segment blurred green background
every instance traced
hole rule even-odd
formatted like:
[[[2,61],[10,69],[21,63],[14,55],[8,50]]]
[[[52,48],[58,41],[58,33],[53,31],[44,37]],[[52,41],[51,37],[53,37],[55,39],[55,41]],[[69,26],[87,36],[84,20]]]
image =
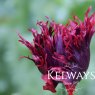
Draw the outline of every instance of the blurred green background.
[[[92,6],[92,10],[91,12],[92,14],[95,10],[95,1],[93,0],[0,0],[0,95],[67,95],[65,90],[61,90],[61,85],[59,84],[57,88],[58,92],[55,94],[53,94],[49,91],[43,91],[42,87],[44,83],[42,79],[41,80],[41,75],[40,73],[34,64],[30,61],[25,59],[19,60],[18,60],[20,56],[25,55],[25,56],[30,55],[31,57],[31,55],[27,48],[18,42],[18,37],[16,31],[19,31],[23,36],[25,38],[30,41],[32,41],[33,36],[32,35],[30,32],[27,32],[28,29],[33,27],[34,28],[39,30],[39,29],[36,25],[37,20],[46,20],[45,17],[45,16],[49,16],[50,18],[54,20],[58,23],[66,23],[69,18],[70,18],[71,20],[73,15],[77,15],[81,20],[83,20],[85,11],[87,10],[89,6]],[[77,87],[74,95],[95,95],[95,80],[82,80],[78,85]],[[90,65],[88,71],[92,71],[95,70],[95,34],[94,36],[91,43],[91,56]]]

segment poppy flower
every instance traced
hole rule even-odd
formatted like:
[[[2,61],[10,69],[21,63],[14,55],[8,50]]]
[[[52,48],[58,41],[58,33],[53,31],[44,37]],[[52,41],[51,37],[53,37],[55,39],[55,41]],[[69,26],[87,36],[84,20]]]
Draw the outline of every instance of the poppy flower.
[[[88,68],[90,59],[90,45],[91,39],[95,31],[95,13],[94,13],[90,16],[88,16],[89,11],[90,13],[91,8],[90,6],[85,14],[85,16],[84,21],[82,21],[76,16],[74,16],[74,20],[69,20],[69,23],[65,25],[61,24],[58,24],[54,21],[50,21],[49,18],[46,22],[42,21],[37,22],[37,25],[39,25],[41,30],[41,33],[34,29],[29,29],[29,31],[31,31],[34,37],[33,39],[33,43],[31,43],[26,40],[19,34],[18,34],[20,38],[19,42],[20,42],[26,46],[30,51],[32,56],[31,58],[29,57],[24,56],[22,57],[27,58],[33,61],[38,68],[39,70],[42,74],[42,79],[47,83],[43,87],[44,90],[49,90],[54,93],[57,91],[55,89],[58,84],[59,83],[60,83],[64,84],[67,90],[68,94],[69,95],[73,95],[75,88],[78,82],[82,79],[80,76],[77,78],[67,78],[68,74],[69,74],[72,72],[73,75],[76,71],[76,76],[78,76],[79,72],[84,76],[84,72],[86,72]],[[48,75],[49,73],[50,75],[50,76]],[[66,73],[67,72],[69,73]],[[63,77],[65,78],[62,78]]]

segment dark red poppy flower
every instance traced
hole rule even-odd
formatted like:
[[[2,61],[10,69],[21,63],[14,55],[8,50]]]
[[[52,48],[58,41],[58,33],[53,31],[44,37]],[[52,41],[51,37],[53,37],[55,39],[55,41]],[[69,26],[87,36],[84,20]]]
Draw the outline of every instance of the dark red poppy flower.
[[[84,21],[79,20],[77,16],[74,16],[74,21],[70,20],[68,24],[66,25],[61,24],[57,24],[53,21],[48,20],[45,22],[41,21],[36,23],[39,25],[41,29],[41,33],[38,33],[37,30],[33,29],[28,30],[31,31],[34,37],[33,42],[34,43],[31,43],[26,40],[19,34],[20,39],[19,41],[23,44],[28,47],[28,48],[32,54],[32,58],[23,56],[33,61],[38,68],[39,70],[42,74],[42,78],[46,83],[45,87],[44,85],[43,88],[45,90],[49,90],[53,92],[57,92],[56,91],[55,89],[58,84],[59,83],[63,83],[67,89],[68,95],[73,95],[73,93],[77,84],[81,79],[81,77],[77,74],[79,74],[79,71],[84,77],[84,72],[86,72],[89,65],[90,55],[90,42],[93,35],[95,31],[95,13],[94,13],[90,16],[88,16],[88,12],[89,13],[91,8],[88,8],[87,13],[86,11]],[[78,78],[67,78],[67,75],[71,73],[72,71],[73,75],[76,71],[76,76],[79,76]],[[50,76],[48,75],[49,73],[50,75]],[[69,73],[66,73],[67,72]],[[62,78],[63,77],[65,78]]]

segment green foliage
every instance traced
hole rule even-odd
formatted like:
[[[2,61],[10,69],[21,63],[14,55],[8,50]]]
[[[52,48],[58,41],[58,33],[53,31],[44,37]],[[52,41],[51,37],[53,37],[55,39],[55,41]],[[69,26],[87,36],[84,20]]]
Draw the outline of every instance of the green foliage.
[[[59,23],[66,23],[69,17],[71,20],[73,15],[78,15],[81,20],[83,20],[84,16],[84,13],[90,5],[94,8],[93,9],[92,11],[95,11],[94,4],[95,4],[94,0],[52,0],[27,0],[0,0],[0,95],[61,95],[60,92],[61,92],[59,88],[57,88],[58,92],[55,94],[50,93],[52,92],[47,91],[43,91],[42,87],[44,83],[41,78],[41,74],[40,73],[33,63],[33,62],[30,61],[25,59],[19,60],[18,60],[20,56],[24,55],[27,56],[29,55],[32,56],[27,49],[19,43],[18,42],[18,37],[16,33],[16,31],[20,31],[21,34],[28,40],[32,41],[32,36],[30,32],[27,32],[28,28],[29,28],[33,27],[37,29],[36,22],[38,20],[45,20],[45,16],[49,16],[52,19]],[[77,93],[74,94],[77,95],[90,95],[90,94],[94,95],[95,91],[93,88],[92,92],[89,90],[92,85],[93,87],[93,84],[95,88],[95,83],[93,80],[92,82],[94,82],[90,85],[91,82],[90,81],[86,81],[85,83],[84,81],[80,83],[79,87],[83,86],[84,88]],[[91,65],[93,66],[90,66],[89,70],[95,69],[94,63],[95,55],[95,38],[93,38],[91,45],[91,54],[92,52],[91,61]],[[66,92],[63,91],[62,94],[66,95]],[[65,87],[60,86],[63,88]]]

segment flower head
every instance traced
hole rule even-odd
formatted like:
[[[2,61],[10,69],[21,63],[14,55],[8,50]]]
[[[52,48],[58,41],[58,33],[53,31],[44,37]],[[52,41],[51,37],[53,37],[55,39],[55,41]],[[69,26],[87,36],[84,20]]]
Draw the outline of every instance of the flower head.
[[[86,72],[89,65],[90,55],[90,42],[93,35],[95,31],[95,13],[94,13],[90,16],[88,16],[88,14],[91,8],[88,8],[87,13],[86,11],[84,21],[82,21],[76,16],[74,16],[74,21],[70,20],[68,24],[66,25],[61,24],[57,24],[53,21],[47,20],[49,21],[43,22],[44,21],[37,22],[37,25],[39,25],[41,29],[41,33],[38,33],[38,31],[34,29],[30,29],[29,31],[31,31],[34,37],[33,42],[34,43],[31,43],[26,40],[19,34],[20,39],[19,41],[23,44],[28,47],[28,48],[32,54],[32,58],[23,56],[33,61],[38,68],[39,70],[42,74],[42,78],[46,83],[45,87],[44,85],[43,88],[45,90],[49,90],[53,92],[56,92],[55,88],[59,82],[64,84],[67,90],[69,95],[73,95],[73,94],[75,87],[77,84],[81,79],[81,77],[75,78],[77,79],[70,78],[66,78],[68,74],[72,72],[74,74],[76,71],[76,75],[77,77],[80,71],[83,77],[84,75],[83,71],[84,72]],[[51,75],[52,76],[48,78],[48,70]],[[57,79],[56,77],[57,71],[58,73]],[[67,74],[66,72],[68,72],[69,73]],[[64,79],[61,78],[64,77]]]

